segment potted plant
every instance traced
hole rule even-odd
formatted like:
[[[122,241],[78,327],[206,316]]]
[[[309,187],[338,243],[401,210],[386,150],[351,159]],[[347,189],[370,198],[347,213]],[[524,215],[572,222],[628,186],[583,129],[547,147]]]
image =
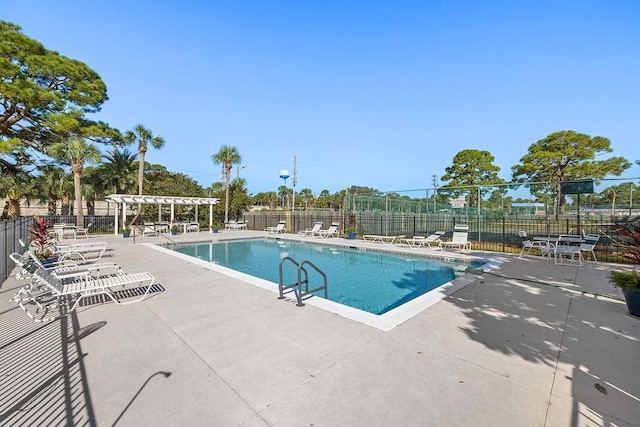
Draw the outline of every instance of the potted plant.
[[[171,235],[176,235],[178,231],[178,226],[175,224],[174,223],[171,227],[170,232],[171,230]]]
[[[629,271],[613,271],[610,276],[611,282],[617,287],[621,289],[624,295],[628,310],[631,315],[640,317],[640,273],[636,270]]]
[[[31,235],[30,238],[31,243],[34,247],[34,253],[41,259],[46,259],[52,255],[50,248],[55,244],[52,240],[50,231],[53,227],[50,222],[38,217],[34,217],[34,224],[27,229]]]
[[[346,229],[345,228],[345,232],[348,236],[348,239],[352,239],[351,240],[355,239],[357,232],[357,227],[356,229],[357,222],[357,218],[355,213],[351,211],[348,215],[347,222],[348,225]]]
[[[125,224],[123,228],[122,233],[124,238],[128,238],[130,236],[131,228],[129,225]]]
[[[221,229],[223,227],[222,224],[218,223],[213,223],[212,226],[211,231],[214,233],[218,233],[219,229]]]
[[[356,228],[354,227],[348,227],[345,229],[345,233],[348,235],[348,239],[352,240],[356,238],[357,232]]]
[[[617,287],[621,289],[624,295],[629,314],[640,317],[640,274],[636,269],[624,271],[613,271],[610,276],[611,282]],[[637,264],[640,264],[640,226],[636,223],[615,223],[614,230],[623,236],[623,241],[615,243],[615,246],[625,248],[622,256],[633,261]]]

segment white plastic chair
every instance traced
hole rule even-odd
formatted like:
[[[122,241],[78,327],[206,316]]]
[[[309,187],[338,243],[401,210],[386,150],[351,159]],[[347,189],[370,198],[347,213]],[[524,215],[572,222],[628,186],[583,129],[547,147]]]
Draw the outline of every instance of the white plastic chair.
[[[447,247],[458,248],[462,250],[471,250],[471,243],[468,239],[468,232],[469,226],[466,224],[460,224],[455,226],[452,238],[450,241],[443,241],[440,245],[441,250]]]
[[[549,254],[549,248],[546,242],[542,241],[536,241],[528,239],[527,233],[524,231],[518,231],[518,236],[523,239],[522,242],[522,249],[519,258],[522,258],[526,250],[528,255],[532,249],[536,249],[540,250],[542,257]]]
[[[302,237],[309,236],[313,236],[317,233],[318,233],[321,228],[323,224],[323,222],[321,221],[317,221],[312,228],[307,228],[304,230],[300,230],[298,233],[299,236],[304,236]]]

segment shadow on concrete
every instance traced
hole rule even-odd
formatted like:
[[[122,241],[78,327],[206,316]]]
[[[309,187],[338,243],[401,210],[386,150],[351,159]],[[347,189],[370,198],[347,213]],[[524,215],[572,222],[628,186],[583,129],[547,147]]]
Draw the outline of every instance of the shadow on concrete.
[[[637,425],[640,418],[640,389],[638,359],[640,352],[640,322],[625,314],[624,304],[609,298],[536,283],[525,278],[508,280],[484,275],[482,285],[469,286],[449,297],[449,301],[457,305],[470,321],[470,325],[460,328],[468,337],[495,351],[516,356],[534,363],[542,363],[554,368],[555,372],[546,421],[547,425],[566,425],[560,406],[571,405],[571,425]],[[554,398],[558,407],[555,411]]]
[[[131,406],[152,378],[158,375],[162,375],[165,379],[169,377],[173,374],[170,372],[158,371],[148,377],[146,381],[142,385],[132,398],[111,426],[116,426],[120,421],[127,411]]]
[[[96,425],[91,398],[87,385],[85,369],[83,359],[86,355],[82,353],[78,331],[80,331],[76,314],[66,315],[62,312],[59,320],[41,324],[29,321],[21,310],[7,310],[2,315],[2,333],[0,337],[0,359],[2,366],[0,373],[0,425],[6,426],[41,425]]]

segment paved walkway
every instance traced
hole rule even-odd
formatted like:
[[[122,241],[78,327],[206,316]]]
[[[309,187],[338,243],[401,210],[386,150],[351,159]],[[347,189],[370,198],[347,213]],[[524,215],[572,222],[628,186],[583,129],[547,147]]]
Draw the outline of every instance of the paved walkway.
[[[114,260],[128,272],[151,271],[163,289],[141,303],[120,307],[110,302],[83,307],[55,322],[35,324],[9,299],[23,283],[10,277],[0,289],[0,425],[86,425],[127,426],[156,425],[213,426],[400,426],[450,425],[455,426],[639,426],[640,420],[640,319],[629,316],[618,292],[607,281],[608,265],[588,263],[585,267],[559,266],[535,257],[519,258],[503,254],[478,254],[497,258],[504,263],[487,274],[474,277],[469,285],[387,332],[310,305],[300,308],[291,302],[278,300],[273,292],[149,247],[144,242],[165,242],[164,237],[127,238],[101,235],[90,240],[107,240],[112,249],[103,260]],[[177,236],[176,240],[199,240],[264,234],[253,232],[228,232],[216,234],[200,233]],[[376,245],[335,238],[343,244]]]

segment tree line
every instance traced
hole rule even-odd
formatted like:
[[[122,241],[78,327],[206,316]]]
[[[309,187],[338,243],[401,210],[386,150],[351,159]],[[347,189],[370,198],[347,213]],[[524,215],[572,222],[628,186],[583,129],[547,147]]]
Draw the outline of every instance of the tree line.
[[[223,145],[211,158],[214,164],[222,164],[225,180],[205,189],[187,175],[167,171],[162,165],[150,164],[144,160],[149,148],[162,149],[166,140],[141,124],[124,132],[100,121],[92,120],[88,115],[98,113],[108,98],[106,85],[96,72],[80,61],[68,58],[55,51],[48,50],[39,42],[23,34],[19,26],[0,20],[0,191],[5,200],[2,217],[8,218],[20,216],[20,199],[47,201],[49,214],[55,214],[56,204],[61,203],[61,214],[68,214],[73,209],[79,225],[83,225],[84,207],[80,201],[85,198],[87,211],[91,214],[94,202],[110,193],[182,195],[221,198],[225,206],[216,206],[216,214],[220,221],[239,217],[251,204],[271,209],[278,207],[301,209],[338,209],[347,194],[379,194],[379,190],[355,185],[335,193],[323,190],[317,196],[307,187],[295,194],[296,206],[292,206],[293,190],[283,185],[277,191],[263,192],[250,196],[243,178],[230,179],[232,167],[242,162],[237,147]],[[458,152],[439,180],[443,183],[432,197],[442,200],[463,196],[472,207],[484,200],[493,201],[502,200],[509,189],[518,186],[526,187],[537,201],[552,197],[554,208],[562,210],[566,201],[559,184],[564,181],[585,178],[600,180],[608,176],[620,176],[632,163],[622,157],[604,157],[613,151],[609,139],[601,136],[594,137],[571,130],[563,130],[552,134],[530,145],[518,164],[512,167],[512,186],[499,186],[506,183],[499,175],[494,156],[488,150],[466,149]],[[632,196],[633,188],[623,186],[606,191],[602,197],[607,200]],[[138,206],[138,214],[145,215],[145,208]],[[468,187],[476,187],[480,191],[470,191]],[[133,152],[129,150],[132,145],[137,149]]]

